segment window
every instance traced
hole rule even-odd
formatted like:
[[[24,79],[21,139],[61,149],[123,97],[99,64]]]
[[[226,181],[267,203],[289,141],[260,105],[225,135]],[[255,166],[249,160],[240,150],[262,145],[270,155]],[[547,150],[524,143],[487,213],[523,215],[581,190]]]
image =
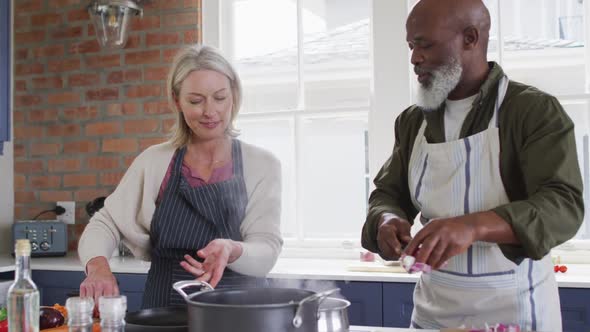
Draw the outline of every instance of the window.
[[[207,3],[217,7],[219,20],[220,49],[236,66],[244,87],[244,101],[237,125],[242,131],[241,139],[267,148],[280,158],[283,169],[283,202],[282,229],[287,245],[338,246],[343,241],[359,242],[360,230],[365,218],[369,187],[368,162],[368,119],[372,72],[370,58],[370,0],[224,0]]]
[[[575,124],[576,144],[580,166],[584,183],[584,199],[586,211],[590,208],[590,167],[588,139],[590,132],[590,93],[589,89],[590,75],[590,48],[586,47],[590,38],[587,21],[590,11],[590,4],[583,0],[485,0],[492,16],[492,29],[490,44],[489,57],[499,62],[511,79],[532,85],[557,97]],[[574,240],[590,240],[590,214],[585,213],[584,222]],[[574,247],[588,249],[590,241],[571,241]]]
[[[372,179],[392,151],[394,118],[412,103],[412,87],[415,83],[406,41],[405,20],[416,0],[398,1],[380,0],[203,0],[204,42],[218,46],[237,65],[246,89],[246,101],[239,120],[243,139],[266,147],[278,155],[284,165],[283,230],[288,244],[337,247],[345,239],[357,244],[364,219],[368,193],[372,190]],[[511,79],[535,86],[557,96],[576,125],[578,155],[584,180],[586,207],[590,210],[590,157],[588,152],[590,127],[590,94],[588,90],[590,73],[590,49],[585,46],[589,37],[585,34],[590,4],[582,0],[484,0],[493,18],[488,58],[501,64]],[[590,212],[574,243],[574,248],[590,248]]]
[[[492,17],[492,29],[490,44],[489,57],[498,61],[511,79],[532,85],[557,97],[575,124],[577,152],[584,183],[584,197],[586,209],[590,208],[590,178],[589,143],[588,139],[590,132],[590,92],[588,86],[590,75],[589,50],[586,46],[590,36],[586,34],[585,21],[590,8],[587,0],[485,0],[486,4],[490,10]],[[575,239],[590,239],[590,214],[586,213],[584,222]]]
[[[492,22],[488,55],[488,59],[499,63],[510,79],[534,86],[557,97],[575,124],[575,132],[578,157],[584,183],[584,199],[587,211],[590,207],[590,164],[589,145],[590,123],[590,95],[589,91],[590,65],[590,49],[585,46],[590,38],[585,32],[585,18],[590,11],[590,4],[583,0],[483,0],[490,12]],[[590,239],[590,214],[586,213],[584,223],[575,237],[578,240]],[[580,246],[590,246],[582,242]],[[412,0],[412,5],[418,1]]]

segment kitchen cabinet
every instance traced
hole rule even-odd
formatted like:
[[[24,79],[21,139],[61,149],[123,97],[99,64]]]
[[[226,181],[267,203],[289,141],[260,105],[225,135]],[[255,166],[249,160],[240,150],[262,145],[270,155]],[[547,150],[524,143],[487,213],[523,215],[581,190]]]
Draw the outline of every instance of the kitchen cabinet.
[[[566,332],[586,332],[590,331],[590,289],[584,288],[560,288],[559,291],[562,317],[563,331]]]
[[[383,283],[383,326],[390,327],[409,327],[410,323],[413,306],[413,292],[415,284],[409,283]],[[586,332],[590,331],[590,294],[590,289],[584,288],[560,288],[559,290],[562,316],[563,332]]]
[[[351,325],[383,326],[382,291],[382,282],[359,282],[339,281],[335,283],[341,290],[342,295],[350,301],[349,317]],[[42,305],[52,305],[56,303],[64,304],[67,298],[78,292],[78,288],[84,277],[84,273],[76,271],[57,271],[33,270],[33,279],[40,289]],[[121,293],[127,296],[128,302],[128,311],[140,310],[144,287],[147,278],[146,274],[135,274],[115,273]]]
[[[415,285],[414,283],[383,283],[383,326],[390,327],[402,327],[406,328],[410,326],[412,310],[413,310],[413,293]]]
[[[56,303],[64,305],[67,298],[71,296],[76,296],[79,290],[79,286],[86,276],[83,272],[75,271],[56,271],[34,270],[32,274],[33,281],[36,283],[40,290],[41,296],[41,305],[52,305]],[[140,309],[143,295],[144,287],[147,277],[145,274],[137,274],[115,273],[115,276],[118,282],[121,294],[127,295],[127,305],[129,311],[135,311]]]
[[[337,281],[337,286],[344,297],[352,303],[348,311],[349,321],[351,325],[370,326],[383,326],[383,284],[379,282],[363,282]]]
[[[340,288],[342,295],[350,301],[349,316],[351,325],[376,326],[407,328],[410,324],[411,315],[413,307],[413,293],[415,283],[387,282],[335,281],[336,286]],[[84,273],[76,271],[57,271],[33,270],[33,279],[40,289],[42,305],[64,304],[68,296],[78,291],[79,285],[84,278]],[[563,332],[590,332],[590,288],[559,288],[561,304],[563,327]],[[128,297],[128,311],[140,310],[144,287],[147,278],[147,274],[115,273],[121,293]],[[12,274],[0,274],[5,279],[12,279]],[[276,286],[283,284],[282,280],[276,279]]]

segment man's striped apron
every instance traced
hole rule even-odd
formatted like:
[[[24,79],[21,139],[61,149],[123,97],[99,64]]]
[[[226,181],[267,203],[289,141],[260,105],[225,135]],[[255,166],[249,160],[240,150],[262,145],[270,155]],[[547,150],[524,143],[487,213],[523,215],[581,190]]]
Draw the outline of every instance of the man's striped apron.
[[[550,256],[537,261],[525,259],[518,265],[504,257],[497,243],[475,242],[466,252],[449,260],[449,264],[440,270],[421,275],[414,292],[414,310],[412,316],[412,327],[436,330],[445,327],[483,327],[485,323],[506,323],[519,324],[523,331],[561,331],[561,318],[558,292]],[[499,84],[494,114],[487,130],[459,140],[429,145],[424,136],[426,121],[422,123],[412,151],[409,167],[409,182],[413,203],[421,213],[421,220],[424,225],[431,219],[459,216],[475,212],[486,211],[509,202],[500,174],[500,144],[497,118],[508,86],[508,78],[504,77]]]

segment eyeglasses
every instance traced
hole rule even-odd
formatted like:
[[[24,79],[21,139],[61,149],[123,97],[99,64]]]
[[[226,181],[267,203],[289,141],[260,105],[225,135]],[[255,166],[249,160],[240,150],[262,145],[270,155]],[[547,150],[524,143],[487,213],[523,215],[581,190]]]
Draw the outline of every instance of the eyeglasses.
[[[568,269],[566,265],[555,265],[554,268],[554,272],[556,273],[558,272],[565,273],[567,270]]]

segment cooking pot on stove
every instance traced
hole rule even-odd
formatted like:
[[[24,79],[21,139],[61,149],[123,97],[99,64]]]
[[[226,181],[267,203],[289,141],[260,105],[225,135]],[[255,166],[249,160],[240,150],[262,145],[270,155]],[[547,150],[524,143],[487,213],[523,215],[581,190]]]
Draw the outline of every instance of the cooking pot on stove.
[[[334,289],[317,293],[312,291],[292,288],[233,288],[215,290],[206,282],[192,280],[176,282],[172,287],[187,301],[188,323],[188,331],[195,332],[215,331],[220,332],[258,332],[262,331],[285,332],[314,332],[318,330],[319,305],[322,300],[339,289]],[[188,295],[183,289],[194,286],[201,286],[201,291]]]
[[[349,330],[348,307],[352,304],[348,301],[340,298],[329,297],[321,301],[319,309],[318,326],[318,332],[348,332]]]

